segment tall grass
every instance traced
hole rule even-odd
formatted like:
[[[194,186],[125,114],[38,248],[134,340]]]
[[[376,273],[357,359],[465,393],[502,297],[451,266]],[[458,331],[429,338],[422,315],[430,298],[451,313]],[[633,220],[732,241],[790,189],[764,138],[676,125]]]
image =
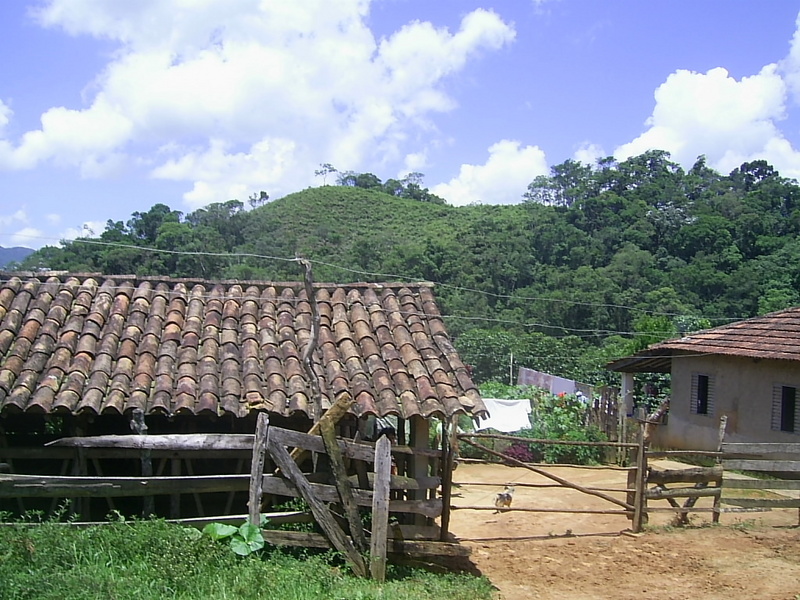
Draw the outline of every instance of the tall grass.
[[[0,596],[3,600],[164,599],[296,600],[389,598],[399,600],[457,598],[467,600],[492,598],[492,587],[486,579],[465,574],[438,575],[425,571],[390,567],[385,585],[353,577],[345,565],[338,563],[331,553],[322,554],[307,552],[290,553],[276,549],[244,558],[234,555],[228,547],[186,528],[157,521],[113,522],[105,525],[82,528],[51,522],[32,525],[21,523],[0,527]]]

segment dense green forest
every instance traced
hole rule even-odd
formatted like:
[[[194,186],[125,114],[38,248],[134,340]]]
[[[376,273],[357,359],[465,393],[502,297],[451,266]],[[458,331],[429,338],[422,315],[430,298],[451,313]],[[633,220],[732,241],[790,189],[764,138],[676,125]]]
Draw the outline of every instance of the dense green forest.
[[[41,249],[22,262],[21,267],[104,273],[294,281],[301,277],[296,255],[311,259],[317,282],[422,280],[436,282],[435,291],[460,352],[474,366],[477,380],[508,380],[510,354],[517,364],[597,384],[610,376],[602,367],[607,360],[636,350],[665,337],[800,304],[800,186],[763,161],[747,162],[725,176],[708,167],[703,156],[686,172],[663,151],[651,151],[621,162],[608,158],[589,166],[569,159],[531,182],[520,204],[452,207],[422,187],[420,174],[405,180],[383,182],[374,174],[340,173],[336,184],[312,188],[272,201],[263,192],[247,201],[232,200],[184,214],[160,203],[124,222],[109,222],[101,236]]]

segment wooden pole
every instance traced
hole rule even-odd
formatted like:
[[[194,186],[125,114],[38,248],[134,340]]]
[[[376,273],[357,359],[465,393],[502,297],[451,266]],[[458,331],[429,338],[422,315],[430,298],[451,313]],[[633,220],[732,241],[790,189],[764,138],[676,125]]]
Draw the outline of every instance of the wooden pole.
[[[415,452],[419,449],[427,449],[429,446],[429,422],[424,417],[416,415],[412,417],[410,421],[411,425],[411,437],[409,444],[415,451],[410,461],[411,469],[411,478],[428,477],[429,459],[426,455]],[[410,499],[419,500],[425,499],[427,495],[425,491],[409,491]],[[426,518],[421,515],[415,515],[415,525],[426,525]]]
[[[727,415],[721,415],[718,434],[718,439],[717,452],[721,452],[725,436],[728,417]],[[713,504],[714,512],[712,518],[712,523],[718,523],[720,518],[720,513],[721,493],[714,498]],[[717,464],[721,464],[721,456],[718,456],[716,460]],[[717,483],[718,487],[722,485],[721,477]],[[800,522],[800,511],[799,514],[799,524]]]
[[[138,435],[143,436],[147,434],[148,428],[145,422],[144,413],[142,409],[136,408],[133,412],[130,424],[131,428]],[[150,449],[142,449],[140,458],[141,466],[141,473],[142,477],[153,477],[152,460]],[[143,499],[143,516],[147,517],[153,515],[155,511],[153,496],[145,496]]]
[[[269,419],[267,413],[262,412],[258,414],[254,440],[249,490],[248,513],[248,517],[249,523],[256,526],[260,526],[260,507],[263,490],[263,484],[264,466],[269,430]]]
[[[391,442],[386,436],[382,436],[376,444],[375,453],[375,472],[372,511],[372,534],[370,542],[370,572],[373,578],[381,584],[385,579],[387,548],[389,508],[389,501],[391,469]]]
[[[367,548],[366,540],[357,505],[354,499],[351,484],[347,474],[343,456],[336,437],[334,424],[328,420],[320,422],[320,431],[330,462],[335,483],[348,523],[351,536],[357,549],[361,552],[365,552]]]
[[[647,477],[646,468],[647,459],[646,454],[646,438],[645,431],[646,423],[640,423],[639,442],[639,447],[637,451],[636,472],[634,500],[634,514],[632,524],[632,529],[634,533],[640,532],[646,520],[646,496],[644,492]]]
[[[322,404],[319,383],[313,369],[313,353],[317,346],[320,322],[320,317],[313,288],[313,281],[311,264],[308,260],[300,258],[298,261],[304,269],[304,286],[312,317],[311,329],[308,342],[302,356],[302,363],[306,373],[311,392],[314,409],[313,418],[314,422],[318,422],[322,415]]]

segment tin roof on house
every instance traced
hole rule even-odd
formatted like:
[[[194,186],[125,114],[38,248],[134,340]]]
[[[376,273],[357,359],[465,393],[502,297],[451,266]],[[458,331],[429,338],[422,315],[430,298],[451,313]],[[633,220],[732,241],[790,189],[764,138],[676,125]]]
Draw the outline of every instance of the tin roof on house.
[[[310,338],[312,312],[302,283],[247,282],[90,275],[70,275],[22,277],[0,274],[0,412],[123,414],[138,408],[149,414],[231,414],[242,417],[252,410],[265,410],[287,416],[298,413],[310,415],[314,405],[301,359]],[[348,391],[356,401],[353,410],[357,415],[442,416],[462,412],[476,416],[486,413],[477,388],[450,341],[429,284],[313,284],[320,320],[318,343],[312,359],[326,409],[341,392]]]
[[[723,355],[764,359],[800,361],[800,307],[796,307],[706,330],[656,344],[633,355],[616,360],[606,365],[610,370],[625,372],[669,372],[672,358],[678,355]]]

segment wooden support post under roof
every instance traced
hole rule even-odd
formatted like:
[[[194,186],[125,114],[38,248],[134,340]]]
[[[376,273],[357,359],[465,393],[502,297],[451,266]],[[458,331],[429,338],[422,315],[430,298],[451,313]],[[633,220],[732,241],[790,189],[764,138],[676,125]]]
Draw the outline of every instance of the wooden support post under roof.
[[[409,444],[414,450],[429,448],[429,423],[426,419],[419,415],[411,416],[410,422],[411,428],[411,438]],[[414,452],[410,460],[410,476],[415,478],[428,476],[429,457],[421,453]],[[409,494],[413,500],[419,500],[426,499],[427,495],[425,491],[410,491]],[[414,524],[419,525],[423,525],[427,524],[426,516],[418,515],[414,515]]]

